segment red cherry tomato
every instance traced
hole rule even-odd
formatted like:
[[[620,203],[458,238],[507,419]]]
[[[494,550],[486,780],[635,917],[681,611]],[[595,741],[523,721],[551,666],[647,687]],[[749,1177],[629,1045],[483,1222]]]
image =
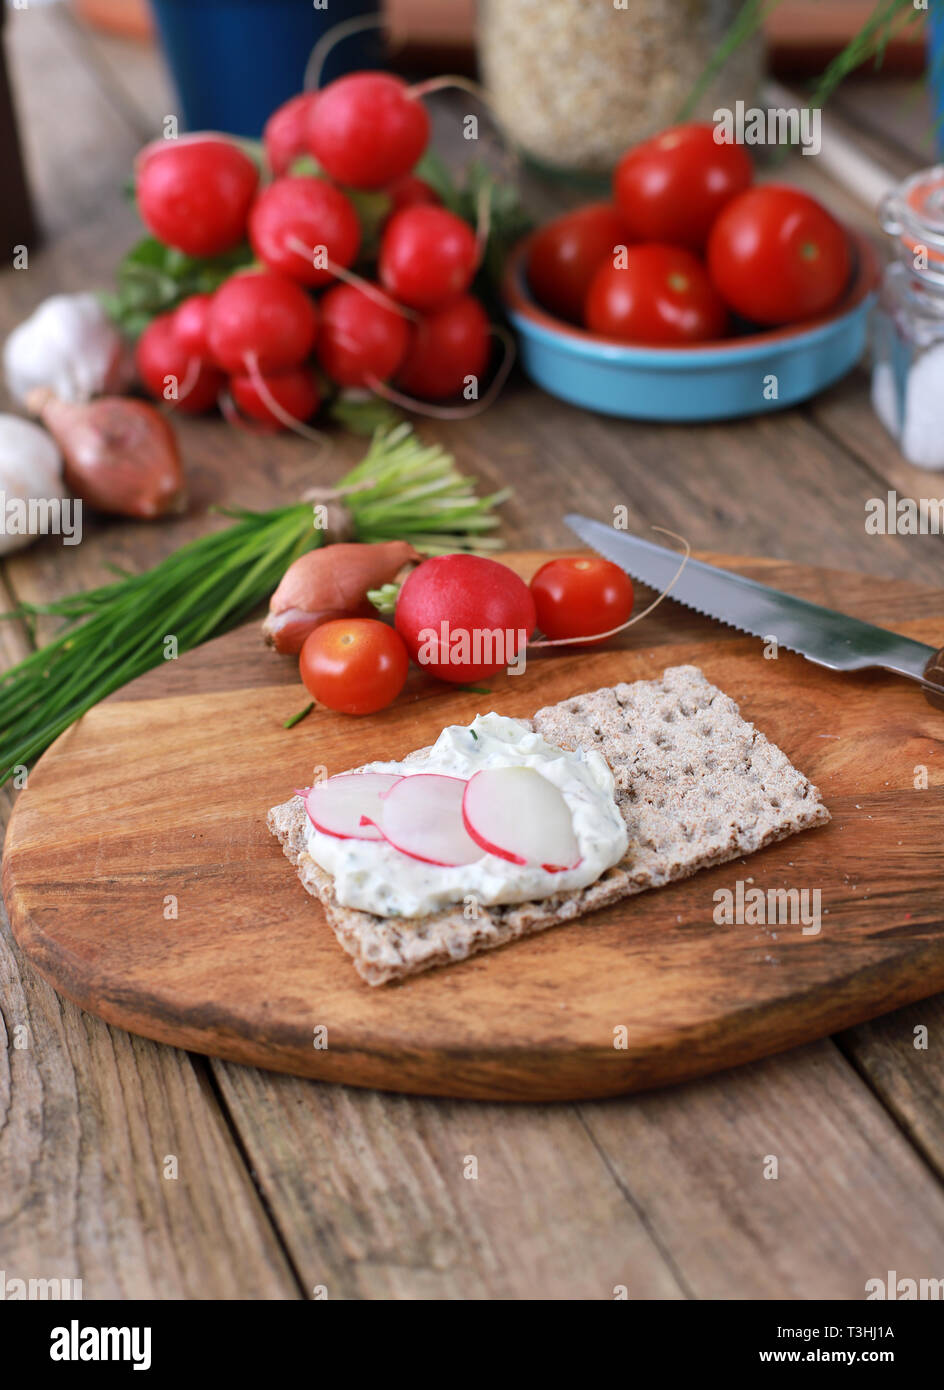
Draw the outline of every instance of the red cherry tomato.
[[[409,328],[409,346],[396,380],[400,389],[423,400],[435,401],[457,396],[466,386],[469,376],[480,380],[488,363],[490,330],[488,318],[479,301],[472,296],[465,295],[444,308],[424,316]]]
[[[216,291],[208,315],[207,338],[215,361],[229,373],[242,374],[251,355],[255,355],[260,371],[280,371],[298,365],[309,356],[318,332],[318,316],[312,300],[294,280],[268,272],[248,272],[233,276]]]
[[[715,142],[713,125],[693,123],[672,128],[627,151],[616,168],[613,185],[614,200],[633,240],[663,242],[698,250],[703,249],[715,218],[730,199],[751,185],[753,174],[751,162],[742,145]]]
[[[357,189],[381,189],[411,170],[424,151],[429,137],[429,118],[421,100],[411,95],[406,83],[398,77],[378,72],[357,72],[340,78],[322,88],[307,120],[308,149],[331,178]]]
[[[848,282],[851,266],[848,238],[844,229],[815,199],[797,189],[768,185],[745,192],[726,206],[715,224],[708,244],[708,265],[714,283],[728,304],[746,318],[763,325],[778,325],[799,321],[825,312],[838,300]]]
[[[219,138],[184,138],[177,141],[163,141],[146,148],[138,160],[136,188],[138,206],[144,224],[162,243],[194,256],[213,256],[234,246],[243,239],[250,206],[259,180],[255,164],[236,145]]]
[[[392,182],[384,191],[391,200],[391,214],[406,208],[421,205],[441,205],[441,199],[434,189],[421,177],[412,174],[408,174]]]
[[[466,291],[475,275],[478,253],[476,238],[469,224],[445,208],[423,205],[410,207],[394,214],[386,224],[382,237],[378,262],[379,278],[389,293],[406,305],[424,310],[441,307]]]
[[[609,632],[627,621],[632,613],[634,598],[633,585],[628,575],[615,564],[595,555],[554,559],[544,564],[531,579],[530,588],[535,604],[538,627],[548,639],[580,638]],[[589,646],[596,643],[580,643]]]
[[[393,375],[404,358],[408,341],[407,321],[403,315],[372,298],[356,286],[341,284],[326,292],[320,301],[321,325],[317,348],[318,361],[332,380],[344,387],[371,387],[375,381],[385,381]]]
[[[225,381],[224,375],[213,365],[187,350],[181,343],[176,332],[176,312],[168,312],[155,318],[142,333],[135,347],[135,362],[138,375],[147,392],[156,399],[166,402],[184,414],[197,414],[214,407]]]
[[[207,335],[208,317],[213,298],[212,293],[201,293],[190,296],[181,303],[174,312],[174,326],[177,339],[183,349],[193,355],[207,359],[211,357]]]
[[[254,252],[269,268],[310,286],[319,286],[334,282],[335,274],[323,263],[326,259],[345,268],[355,260],[360,244],[360,225],[353,205],[341,191],[322,179],[308,176],[278,178],[261,192],[249,215],[249,239]]]
[[[624,264],[604,263],[593,277],[585,305],[585,324],[591,332],[623,342],[645,345],[680,345],[717,339],[724,334],[727,318],[725,306],[703,266],[693,254],[681,248],[653,244],[628,248]]]
[[[303,365],[283,372],[263,374],[263,381],[268,392],[286,414],[300,422],[308,421],[316,412],[320,403],[320,394],[312,372]],[[230,390],[238,409],[248,417],[276,429],[286,428],[285,424],[260,394],[256,380],[248,375],[235,375],[230,378]]]
[[[536,622],[534,602],[527,586],[509,567],[485,557],[465,554],[448,554],[425,560],[410,573],[401,588],[396,607],[396,627],[414,660],[421,668],[446,681],[464,683],[493,675],[522,655]]]
[[[307,126],[310,113],[319,95],[317,91],[302,93],[288,100],[269,117],[263,129],[263,141],[269,165],[276,178],[285,174],[296,159],[307,154]]]
[[[344,618],[330,621],[319,626],[306,639],[300,653],[300,672],[302,680],[312,697],[322,705],[345,714],[360,715],[376,712],[390,704],[402,690],[408,674],[409,660],[405,646],[395,630],[375,619]]]
[[[530,287],[540,304],[551,313],[577,323],[583,321],[583,309],[590,283],[596,271],[605,260],[612,259],[616,247],[626,244],[630,240],[625,224],[614,207],[607,203],[594,203],[558,217],[541,228],[531,243],[527,271]]]

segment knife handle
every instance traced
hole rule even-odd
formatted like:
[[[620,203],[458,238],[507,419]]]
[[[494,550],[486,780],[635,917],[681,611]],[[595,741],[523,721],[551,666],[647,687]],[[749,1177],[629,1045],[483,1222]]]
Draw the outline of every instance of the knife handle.
[[[940,648],[929,660],[924,671],[925,679],[944,689],[944,648]],[[927,701],[936,708],[944,710],[944,693],[939,693],[924,687],[923,692]]]

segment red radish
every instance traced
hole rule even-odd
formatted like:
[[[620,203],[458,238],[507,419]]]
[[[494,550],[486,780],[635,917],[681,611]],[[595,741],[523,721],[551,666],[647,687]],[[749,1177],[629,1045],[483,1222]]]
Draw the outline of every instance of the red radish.
[[[382,72],[360,72],[341,77],[323,88],[307,119],[308,148],[325,171],[338,182],[359,189],[381,189],[412,169],[425,149],[429,138],[430,120],[421,100],[413,96],[404,80]]]
[[[446,208],[420,205],[407,208],[393,215],[384,228],[378,262],[379,276],[382,284],[394,297],[413,308],[428,310],[440,307],[464,293],[474,279],[478,258],[476,235],[468,224]]]
[[[176,331],[176,316],[174,311],[157,316],[143,332],[135,348],[135,364],[141,382],[152,397],[167,402],[183,413],[196,414],[214,407],[225,381],[224,375],[219,369],[183,348]]]
[[[186,503],[185,479],[173,430],[162,414],[148,402],[118,397],[100,397],[84,405],[60,401],[46,387],[30,391],[26,403],[29,412],[41,419],[63,454],[65,483],[82,501],[102,511],[147,520],[182,511]]]
[[[249,210],[259,178],[255,163],[233,143],[220,138],[207,136],[155,142],[143,150],[137,161],[136,195],[140,214],[148,229],[163,243],[192,256],[213,256],[234,247],[244,237]]]
[[[466,785],[463,803],[463,821],[469,836],[483,850],[519,865],[538,865],[552,874],[574,868],[581,862],[580,850],[573,829],[571,813],[561,792],[535,769],[526,767],[484,769],[474,774]]]
[[[428,182],[414,174],[408,174],[395,181],[383,190],[391,200],[391,214],[406,208],[421,205],[441,205],[442,200]]]
[[[343,387],[371,387],[376,381],[384,381],[396,372],[406,353],[408,340],[407,321],[402,315],[371,297],[356,286],[341,284],[326,292],[321,299],[321,329],[317,346],[318,361],[332,380]]]
[[[456,396],[466,387],[468,378],[480,379],[489,361],[490,330],[487,316],[479,301],[467,294],[446,307],[423,317],[409,328],[409,348],[397,376],[397,384],[403,390],[425,400],[436,401]]]
[[[362,772],[338,775],[307,789],[302,794],[309,819],[316,830],[335,837],[377,841],[382,841],[384,837],[379,827],[383,824],[384,804],[383,798],[401,778],[399,774]]]
[[[338,189],[318,178],[303,176],[277,179],[260,193],[249,215],[249,239],[256,256],[272,269],[310,286],[326,285],[335,278],[325,261],[346,268],[355,260],[360,244],[360,226],[357,215],[349,199]]]
[[[324,622],[343,616],[373,616],[375,611],[367,601],[367,592],[392,581],[404,566],[419,560],[419,555],[407,541],[395,540],[381,543],[336,543],[303,554],[290,565],[272,596],[262,630],[265,637],[279,652],[299,652],[308,634]]]
[[[320,404],[320,394],[312,371],[303,365],[282,372],[263,374],[261,378],[269,396],[273,398],[281,409],[281,417],[274,412],[270,404],[260,393],[258,384],[259,376],[235,375],[230,378],[230,391],[237,407],[245,415],[274,429],[286,428],[285,415],[300,423],[307,421],[315,414]]]
[[[174,326],[177,339],[183,349],[191,355],[204,359],[209,359],[211,355],[207,337],[207,327],[209,310],[213,300],[212,293],[199,293],[186,298],[174,312]]]
[[[214,360],[228,372],[243,375],[253,354],[262,372],[285,370],[298,365],[308,357],[317,338],[318,318],[313,302],[299,285],[286,277],[269,272],[248,272],[231,277],[215,293],[208,317],[207,337]]]
[[[285,174],[296,159],[307,154],[307,124],[310,113],[320,94],[315,91],[302,93],[289,99],[270,116],[263,129],[263,141],[269,166],[276,177]]]
[[[443,867],[451,867],[475,862],[483,857],[483,851],[465,830],[462,818],[462,803],[467,784],[463,779],[440,774],[429,773],[403,776],[383,797],[382,837],[400,851],[412,858]]]
[[[424,669],[444,680],[462,683],[491,676],[522,655],[536,622],[534,602],[527,586],[509,567],[479,555],[450,554],[427,559],[408,576],[401,588],[395,612],[395,624],[412,658]]]

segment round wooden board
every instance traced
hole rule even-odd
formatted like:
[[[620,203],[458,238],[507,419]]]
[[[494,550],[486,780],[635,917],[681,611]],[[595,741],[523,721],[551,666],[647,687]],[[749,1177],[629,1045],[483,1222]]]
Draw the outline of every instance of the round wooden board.
[[[33,770],[9,824],[3,866],[4,894],[17,941],[56,988],[107,1021],[164,1042],[250,1064],[350,1084],[417,1093],[517,1100],[605,1096],[695,1076],[810,1040],[944,988],[944,771],[941,754],[944,720],[908,682],[875,674],[840,678],[787,653],[765,660],[761,644],[667,602],[617,649],[534,659],[521,677],[489,680],[489,696],[445,689],[418,676],[395,708],[361,721],[318,711],[290,731],[282,723],[306,701],[292,661],[263,650],[253,624],[149,674],[91,712],[52,747]],[[324,764],[331,774],[376,757],[394,757],[432,741],[443,726],[490,707],[512,715],[616,681],[657,676],[667,665],[696,663],[822,790],[834,821],[767,850],[456,966],[375,990],[364,985],[265,826],[266,811]],[[764,561],[727,560],[750,576],[939,645],[944,633],[944,593],[876,579]],[[791,926],[716,925],[713,893],[740,880],[762,888],[820,889],[824,930],[814,938]],[[525,576],[548,556],[525,553],[505,558]],[[928,789],[915,789],[916,767],[928,768]]]

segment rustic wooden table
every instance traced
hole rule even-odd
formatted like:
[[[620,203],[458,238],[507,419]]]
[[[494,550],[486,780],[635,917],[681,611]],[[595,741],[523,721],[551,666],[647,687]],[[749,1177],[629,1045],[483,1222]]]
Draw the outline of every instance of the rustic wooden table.
[[[524,1106],[414,1099],[297,1081],[172,1050],[110,1028],[60,999],[18,954],[4,921],[0,944],[0,1265],[9,1277],[82,1277],[86,1298],[305,1298],[324,1285],[332,1298],[607,1298],[622,1283],[633,1298],[863,1298],[865,1279],[892,1270],[939,1276],[944,1268],[944,1005],[940,996],[786,1055],[675,1089],[606,1103]],[[759,421],[691,429],[624,424],[581,414],[515,381],[495,408],[476,421],[435,431],[487,488],[511,481],[516,494],[505,510],[505,538],[516,547],[571,544],[560,514],[572,504],[603,513],[623,501],[637,530],[657,522],[687,535],[693,546],[859,570],[944,588],[940,537],[866,536],[864,502],[891,489],[915,498],[941,488],[905,463],[875,423],[861,371],[807,407]],[[153,52],[82,32],[62,6],[12,12],[7,34],[25,144],[47,242],[24,270],[2,272],[1,335],[48,293],[108,284],[117,257],[137,234],[136,216],[120,192],[134,153],[174,105]],[[210,502],[269,506],[334,477],[359,443],[342,438],[336,458],[316,471],[299,440],[261,441],[207,420],[181,428],[196,501],[187,518],[155,527],[103,523],[74,552],[40,544],[2,566],[3,602],[47,599],[107,579],[106,563],[148,564],[204,528]],[[841,96],[834,110],[858,142],[895,174],[932,162],[924,108],[903,89],[866,83]],[[867,211],[830,184],[816,159],[795,159],[788,170],[846,216],[875,230]],[[10,622],[0,626],[0,659],[9,664],[27,651],[27,635]],[[780,1155],[780,1181],[762,1181],[763,1155]],[[462,1181],[463,1155],[478,1155],[479,1182]],[[164,1159],[176,1154],[180,1178],[164,1180]],[[915,1049],[916,1026],[928,1028],[928,1050]]]

